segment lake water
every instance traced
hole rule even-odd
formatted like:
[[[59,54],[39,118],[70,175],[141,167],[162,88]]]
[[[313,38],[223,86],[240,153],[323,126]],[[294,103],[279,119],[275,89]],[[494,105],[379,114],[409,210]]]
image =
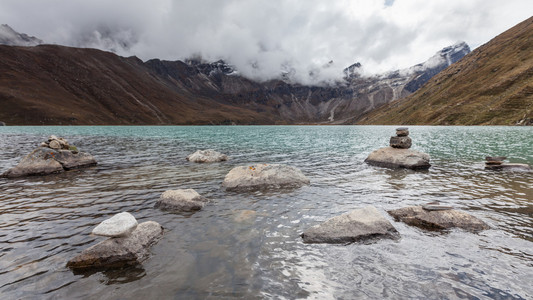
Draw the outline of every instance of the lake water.
[[[51,134],[65,137],[82,151],[92,153],[99,163],[96,167],[47,176],[0,180],[0,298],[5,299],[179,299],[258,298],[290,299],[299,298],[322,299],[392,298],[445,299],[533,299],[533,172],[493,172],[484,170],[484,156],[505,155],[512,162],[533,164],[533,127],[410,127],[413,149],[431,154],[432,168],[426,172],[385,169],[366,165],[363,161],[372,150],[386,146],[395,126],[293,126],[83,127],[0,127],[0,172],[6,171]],[[89,273],[74,273],[65,266],[68,260],[104,238],[88,235],[99,222],[121,211],[129,211],[140,221],[158,221],[165,229],[164,237],[151,249],[151,257],[137,267]],[[383,240],[370,244],[331,245],[323,244],[303,244],[299,235],[307,228],[329,218],[366,205],[374,205],[401,233],[400,240]],[[256,163],[281,163],[299,167],[310,179],[312,184],[298,189],[239,193],[225,191],[220,184],[231,167]],[[435,200],[453,206],[486,221],[492,228],[477,234],[455,229],[445,233],[428,232],[393,220],[385,211]],[[192,214],[175,214],[152,208],[163,190],[191,187],[212,201],[202,210]],[[231,161],[212,164],[187,163],[185,157],[196,150],[212,148],[230,155]]]

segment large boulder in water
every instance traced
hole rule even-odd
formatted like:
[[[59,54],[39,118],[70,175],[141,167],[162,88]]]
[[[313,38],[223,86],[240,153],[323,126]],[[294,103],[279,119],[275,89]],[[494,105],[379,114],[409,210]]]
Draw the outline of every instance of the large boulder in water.
[[[366,163],[380,167],[395,168],[406,168],[416,170],[422,170],[430,168],[430,155],[410,149],[404,149],[389,147],[384,147],[376,150],[370,153],[370,154],[365,160]]]
[[[122,267],[126,265],[131,265],[136,264],[148,257],[149,252],[149,248],[159,240],[163,233],[163,229],[160,224],[152,221],[148,221],[138,225],[134,231],[129,235],[125,237],[110,238],[95,245],[83,251],[79,255],[68,261],[67,266],[73,269],[108,268],[115,267]]]
[[[134,216],[127,212],[123,212],[118,214],[117,214],[112,217],[101,222],[98,226],[93,229],[92,234],[101,236],[112,237],[123,237],[129,235],[137,227],[138,223]]]
[[[56,161],[53,156],[56,151],[51,149],[45,148],[38,148],[34,150],[20,161],[19,164],[2,174],[2,177],[12,178],[17,177],[32,175],[43,175],[63,172],[64,170],[62,166],[58,161]]]
[[[301,235],[303,239],[304,243],[345,243],[358,242],[381,238],[397,238],[399,234],[390,222],[373,206],[367,206],[327,220],[323,223],[312,227],[307,230]]]
[[[21,160],[19,164],[2,174],[2,177],[12,178],[16,177],[36,175],[44,175],[63,172],[64,170],[92,166],[97,164],[96,160],[90,154],[81,152],[75,153],[69,150],[57,150],[46,147],[38,147]]]
[[[309,184],[310,181],[301,171],[294,167],[290,166],[275,164],[257,164],[259,165],[245,166],[239,166],[232,169],[225,177],[222,185],[228,190],[250,189],[265,188],[298,187]]]
[[[199,163],[210,163],[215,162],[226,161],[228,160],[228,156],[212,149],[208,149],[206,150],[199,150],[194,153],[190,155],[185,158],[189,161]]]
[[[176,190],[168,190],[163,193],[160,197],[160,199],[156,202],[155,207],[165,210],[176,211],[196,211],[202,209],[208,200],[200,195],[193,189],[180,189]]]
[[[447,209],[443,210],[437,209],[432,209],[433,206],[425,208],[421,206],[411,206],[403,208],[388,211],[389,214],[394,217],[396,221],[401,221],[409,225],[416,226],[424,229],[433,230],[438,230],[449,229],[455,227],[474,232],[484,230],[490,228],[487,224],[475,217],[464,212],[453,209]]]

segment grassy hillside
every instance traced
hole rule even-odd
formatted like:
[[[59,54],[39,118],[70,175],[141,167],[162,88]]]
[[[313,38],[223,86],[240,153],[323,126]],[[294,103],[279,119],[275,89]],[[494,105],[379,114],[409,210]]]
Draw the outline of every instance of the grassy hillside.
[[[509,125],[522,124],[533,125],[533,16],[503,33],[477,49],[434,77],[415,93],[410,96],[400,100],[392,102],[373,111],[361,119],[357,124],[421,124],[444,125]]]

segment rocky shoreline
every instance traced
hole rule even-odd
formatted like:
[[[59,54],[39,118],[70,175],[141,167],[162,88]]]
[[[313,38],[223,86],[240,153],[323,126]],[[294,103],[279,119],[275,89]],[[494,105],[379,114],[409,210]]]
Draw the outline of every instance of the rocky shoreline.
[[[394,219],[392,223],[377,207],[369,206],[355,209],[328,219],[305,230],[301,234],[302,241],[307,244],[322,243],[332,244],[375,243],[383,239],[399,239],[403,234],[394,227],[394,222],[400,222],[426,230],[445,232],[450,229],[457,228],[474,233],[491,228],[485,222],[467,213],[435,201],[415,206],[401,207],[387,211],[388,215]],[[108,238],[84,250],[77,256],[68,261],[67,266],[74,270],[115,268],[141,263],[150,256],[150,248],[162,238],[165,229],[155,221],[147,221],[139,224],[133,216],[126,212],[121,212],[102,222],[92,230],[91,234]],[[276,190],[282,194],[311,184],[310,179],[300,170],[295,167],[287,165],[262,163],[258,164],[237,166],[230,170],[224,178],[220,186],[228,192],[244,194],[260,190]],[[2,175],[9,178],[24,176],[51,174],[81,167],[96,165],[96,160],[89,154],[81,152],[74,146],[70,145],[66,139],[51,136],[17,165]],[[430,168],[429,155],[409,149],[412,144],[408,128],[401,127],[396,130],[396,136],[392,136],[387,147],[372,152],[365,161],[369,165],[392,168],[405,168],[417,170]],[[181,187],[164,191],[158,199],[154,199],[154,208],[173,214],[194,213],[202,209],[212,201],[192,189]],[[229,156],[211,149],[196,151],[185,159],[194,163],[220,163],[228,160]],[[486,170],[505,169],[504,157],[486,157]],[[249,211],[234,218],[243,222],[255,216],[257,212]]]

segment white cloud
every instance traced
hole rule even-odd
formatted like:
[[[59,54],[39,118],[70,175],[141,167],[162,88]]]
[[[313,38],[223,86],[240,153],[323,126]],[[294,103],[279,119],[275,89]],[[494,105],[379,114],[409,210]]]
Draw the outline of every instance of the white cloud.
[[[341,76],[342,69],[357,61],[361,62],[367,72],[374,73],[411,66],[425,60],[444,47],[463,40],[475,48],[528,17],[533,9],[533,1],[527,0],[468,0],[385,0],[381,1],[363,0],[224,0],[143,1],[139,0],[73,0],[69,1],[49,0],[1,0],[0,5],[0,23],[7,23],[18,31],[33,35],[48,42],[76,46],[85,46],[113,50],[122,55],[136,55],[143,59],[158,58],[171,60],[182,59],[198,54],[209,60],[224,59],[237,67],[241,74],[262,79],[277,77],[281,69],[293,68],[300,82],[311,82],[317,79],[309,76],[309,72],[320,70],[318,78],[327,80]]]

